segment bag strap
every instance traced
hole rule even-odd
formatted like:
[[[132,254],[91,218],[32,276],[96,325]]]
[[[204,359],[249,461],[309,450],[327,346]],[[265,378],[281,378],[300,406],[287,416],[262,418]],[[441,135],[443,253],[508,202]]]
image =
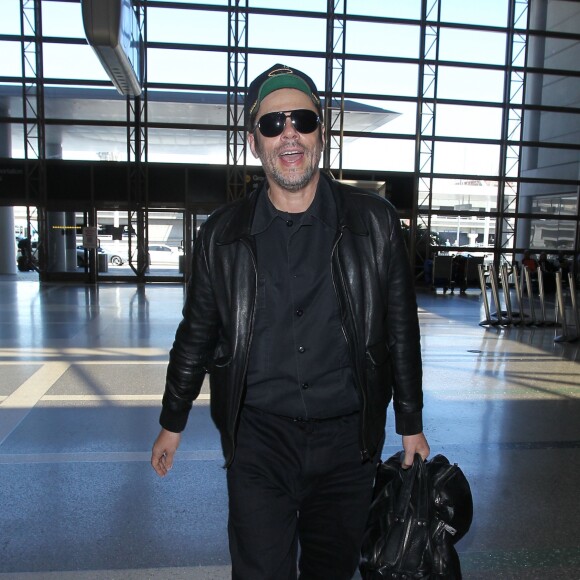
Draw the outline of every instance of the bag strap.
[[[415,456],[415,461],[419,462],[418,476],[419,487],[417,499],[417,518],[427,525],[429,518],[429,489],[428,474],[425,462],[418,453]]]

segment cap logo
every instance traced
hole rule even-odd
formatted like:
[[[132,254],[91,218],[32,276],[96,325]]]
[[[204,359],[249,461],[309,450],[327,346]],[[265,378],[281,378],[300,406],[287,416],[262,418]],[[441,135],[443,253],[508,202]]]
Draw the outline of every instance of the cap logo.
[[[269,77],[275,76],[281,74],[294,74],[294,71],[291,69],[286,67],[282,67],[284,68],[276,69],[268,74]]]

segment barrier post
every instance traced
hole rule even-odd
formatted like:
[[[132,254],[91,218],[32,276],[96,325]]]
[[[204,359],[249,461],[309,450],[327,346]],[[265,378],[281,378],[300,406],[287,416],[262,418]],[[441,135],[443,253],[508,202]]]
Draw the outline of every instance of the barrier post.
[[[516,267],[514,278],[514,285],[516,298],[520,314],[520,319],[519,323],[521,324],[525,323],[525,313],[522,296],[522,291],[521,289],[519,273]]]
[[[485,280],[485,266],[482,264],[478,264],[478,271],[484,307],[486,318],[486,320],[480,322],[479,325],[484,325],[488,324],[493,325],[495,321],[492,321],[490,311]]]
[[[506,313],[509,324],[513,324],[513,317],[511,305],[511,301],[509,285],[508,278],[508,271],[507,264],[503,263],[501,267],[501,279],[502,287],[504,295],[504,301],[506,308]]]
[[[489,272],[490,276],[490,280],[492,296],[495,302],[496,306],[496,313],[498,324],[502,325],[504,324],[502,315],[501,306],[499,299],[498,288],[497,280],[494,268],[491,266]]]
[[[544,295],[543,272],[541,267],[538,267],[537,271],[538,275],[538,284],[540,301],[540,305],[541,319],[539,324],[544,325],[546,324],[546,317]]]
[[[544,278],[542,269],[538,267],[538,279],[539,291],[541,314],[541,321],[539,324],[546,326],[552,326],[556,324],[556,320],[552,321],[547,319],[546,312],[545,293]]]
[[[528,300],[530,309],[531,322],[528,324],[535,325],[536,323],[535,312],[534,305],[533,292],[531,280],[531,276],[528,268],[525,265],[523,268],[523,274],[525,275],[526,287],[528,296]]]
[[[567,323],[566,318],[565,305],[562,286],[562,273],[560,269],[556,274],[556,289],[558,309],[559,314],[561,321],[562,330],[563,334],[555,337],[553,342],[570,342],[571,338],[568,333]],[[575,336],[572,340],[576,340]]]
[[[571,297],[571,301],[572,305],[576,331],[576,339],[580,334],[580,323],[578,311],[577,307],[576,294],[575,280],[573,275],[570,271],[568,274],[569,285]]]

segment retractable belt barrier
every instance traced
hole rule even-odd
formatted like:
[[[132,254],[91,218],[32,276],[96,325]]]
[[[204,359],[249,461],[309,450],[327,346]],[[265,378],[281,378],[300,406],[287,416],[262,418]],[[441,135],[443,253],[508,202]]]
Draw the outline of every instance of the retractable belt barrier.
[[[514,267],[513,274],[513,294],[517,303],[517,311],[512,308],[512,294],[509,282],[509,272],[507,264],[503,264],[500,269],[501,277],[501,288],[494,268],[479,264],[478,269],[484,309],[486,318],[478,324],[482,326],[501,326],[518,325],[539,327],[540,326],[554,326],[561,327],[562,333],[554,338],[554,342],[574,342],[580,337],[580,321],[577,305],[577,300],[574,276],[568,272],[569,292],[565,292],[563,288],[561,270],[555,273],[556,291],[553,320],[549,320],[546,314],[546,297],[543,273],[541,269],[537,269],[537,285],[539,308],[539,317],[536,312],[536,298],[531,273],[527,267],[523,266],[520,272]],[[494,312],[490,305],[490,299],[496,307]],[[488,284],[491,293],[488,299]],[[566,299],[569,293],[569,308]],[[485,281],[487,273],[489,282]]]

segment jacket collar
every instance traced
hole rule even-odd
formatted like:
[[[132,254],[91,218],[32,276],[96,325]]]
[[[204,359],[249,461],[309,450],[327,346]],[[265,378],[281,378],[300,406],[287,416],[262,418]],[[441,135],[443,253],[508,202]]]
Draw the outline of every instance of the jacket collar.
[[[251,236],[252,225],[259,197],[266,194],[267,184],[265,180],[262,186],[234,203],[238,206],[229,213],[229,221],[224,227],[217,244],[228,244],[243,238],[247,238]],[[348,229],[352,234],[364,236],[368,234],[368,230],[362,219],[360,212],[352,195],[348,195],[347,191],[352,189],[327,176],[324,172],[319,177],[327,183],[334,198],[336,207],[338,230]]]
[[[351,187],[343,184],[324,174],[320,176],[328,181],[333,192],[336,204],[338,221],[338,230],[348,229],[353,234],[363,236],[369,235],[368,229],[361,215],[357,202],[357,196],[352,194],[362,192]]]

